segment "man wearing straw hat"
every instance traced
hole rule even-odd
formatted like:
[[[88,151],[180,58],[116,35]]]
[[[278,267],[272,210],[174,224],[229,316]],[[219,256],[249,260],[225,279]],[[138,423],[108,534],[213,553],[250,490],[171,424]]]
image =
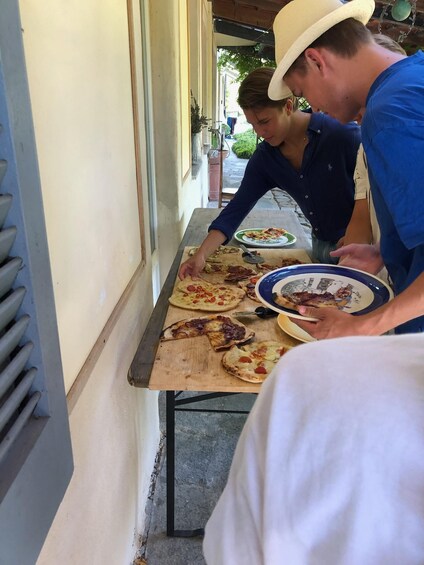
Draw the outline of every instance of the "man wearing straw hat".
[[[341,264],[375,273],[385,264],[392,280],[395,292],[394,300],[370,313],[355,317],[333,309],[299,307],[299,313],[319,319],[317,323],[295,320],[302,328],[318,339],[348,335],[381,335],[394,327],[397,333],[423,332],[424,328],[424,164],[422,157],[424,149],[424,54],[419,52],[410,57],[391,52],[375,43],[369,30],[365,27],[375,8],[374,0],[353,0],[343,3],[338,0],[292,0],[278,14],[274,23],[277,68],[270,84],[268,94],[271,99],[279,99],[291,92],[307,99],[315,111],[324,111],[344,123],[354,119],[361,108],[367,107],[362,124],[362,139],[368,162],[371,188],[381,232],[380,246],[349,245],[331,253],[341,259]]]

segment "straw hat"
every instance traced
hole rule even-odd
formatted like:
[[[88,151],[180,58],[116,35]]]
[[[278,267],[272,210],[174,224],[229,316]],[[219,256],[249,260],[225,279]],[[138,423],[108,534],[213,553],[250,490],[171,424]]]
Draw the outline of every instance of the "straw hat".
[[[269,99],[278,100],[291,96],[291,92],[283,81],[283,77],[296,59],[318,38],[333,26],[348,18],[353,18],[360,21],[365,25],[369,20],[375,8],[375,0],[352,0],[343,4],[340,0],[292,0],[280,10],[275,19],[273,27],[275,38],[275,55],[277,67],[270,83],[268,91]]]

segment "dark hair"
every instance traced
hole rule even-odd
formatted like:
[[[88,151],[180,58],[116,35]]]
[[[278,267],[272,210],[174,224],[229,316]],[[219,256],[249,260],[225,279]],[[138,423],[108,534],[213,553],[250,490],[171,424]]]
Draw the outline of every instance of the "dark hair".
[[[268,87],[275,70],[274,68],[268,67],[261,67],[249,73],[242,82],[239,88],[237,102],[242,109],[260,108],[271,107],[283,108],[288,100],[292,98],[294,111],[298,106],[297,98],[293,96],[280,100],[271,100],[268,96]]]
[[[332,27],[309,45],[309,48],[324,47],[345,58],[350,58],[354,56],[362,45],[368,44],[372,43],[372,35],[369,29],[359,21],[353,18],[348,18]],[[306,70],[306,60],[303,52],[293,63],[287,72],[295,70],[299,71]]]

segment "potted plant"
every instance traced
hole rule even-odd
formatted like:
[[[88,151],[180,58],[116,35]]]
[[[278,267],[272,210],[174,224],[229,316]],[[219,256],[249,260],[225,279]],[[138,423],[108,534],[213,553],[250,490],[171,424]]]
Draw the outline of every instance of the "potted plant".
[[[200,160],[201,156],[202,145],[201,140],[201,132],[203,128],[207,126],[209,120],[203,113],[195,97],[191,93],[191,125],[192,147],[192,163],[195,164]]]
[[[229,154],[230,149],[225,138],[225,127],[218,122],[214,126],[207,129],[211,134],[211,148],[208,152],[209,186],[209,200],[218,200],[222,185],[223,171],[223,161]]]

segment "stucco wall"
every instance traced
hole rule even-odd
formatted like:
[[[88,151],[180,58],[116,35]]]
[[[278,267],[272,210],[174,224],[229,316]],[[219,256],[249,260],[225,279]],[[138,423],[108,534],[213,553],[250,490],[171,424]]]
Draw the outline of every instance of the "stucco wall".
[[[181,165],[181,130],[180,113],[181,95],[179,81],[181,68],[179,26],[179,4],[187,0],[180,0],[173,2],[149,0],[150,16],[150,32],[151,38],[153,106],[155,127],[156,183],[158,202],[158,239],[162,252],[160,258],[161,281],[165,279],[194,207],[206,206],[208,189],[207,170],[207,159],[203,160],[202,173],[193,179],[190,172],[186,176]],[[190,52],[189,62],[191,60],[191,52],[199,53],[199,42],[207,42],[212,34],[212,21],[209,2],[187,2],[189,21],[204,21],[204,28],[189,40]],[[201,88],[202,72],[199,68],[197,77],[189,76],[188,85],[195,84],[197,88]],[[207,17],[202,20],[199,14],[206,12]],[[207,64],[208,60],[201,63]]]
[[[45,211],[61,349],[68,400],[75,467],[74,474],[43,548],[37,564],[120,565],[132,562],[145,524],[145,505],[159,439],[157,394],[129,387],[126,374],[150,315],[158,289],[152,290],[152,265],[163,283],[193,209],[207,205],[208,181],[206,156],[196,179],[182,171],[183,154],[182,133],[181,91],[181,72],[189,72],[180,65],[180,3],[167,0],[144,0],[150,36],[152,112],[146,121],[144,103],[139,2],[132,0],[136,42],[135,47],[140,135],[141,191],[137,192],[136,164],[126,2],[111,0],[19,0]],[[154,138],[156,195],[147,192],[145,123]],[[209,2],[187,3],[205,27],[195,40],[210,43],[212,31]],[[157,248],[151,257],[149,197],[157,211]],[[209,86],[204,82],[204,71],[198,69],[197,85],[207,99]],[[200,64],[210,66],[203,56]],[[142,257],[143,239],[147,253]]]
[[[139,210],[136,175],[126,3],[113,0],[47,0],[41,3],[34,0],[20,0],[20,8],[39,163],[65,382],[71,399],[70,422],[75,468],[73,477],[39,557],[39,564],[85,565],[130,563],[135,554],[139,536],[144,531],[147,494],[159,440],[157,394],[131,388],[127,381],[127,372],[153,307],[151,261],[148,253],[141,263],[140,213],[144,220],[146,248],[149,248],[147,206]],[[142,199],[146,202],[145,156],[142,148]],[[72,391],[81,381],[80,369],[88,364],[84,382],[77,395]],[[135,25],[140,25],[138,2],[133,1]],[[143,85],[138,83],[139,107],[143,109]],[[103,344],[97,341],[105,326],[109,329]],[[144,122],[141,118],[140,141],[144,140]]]

